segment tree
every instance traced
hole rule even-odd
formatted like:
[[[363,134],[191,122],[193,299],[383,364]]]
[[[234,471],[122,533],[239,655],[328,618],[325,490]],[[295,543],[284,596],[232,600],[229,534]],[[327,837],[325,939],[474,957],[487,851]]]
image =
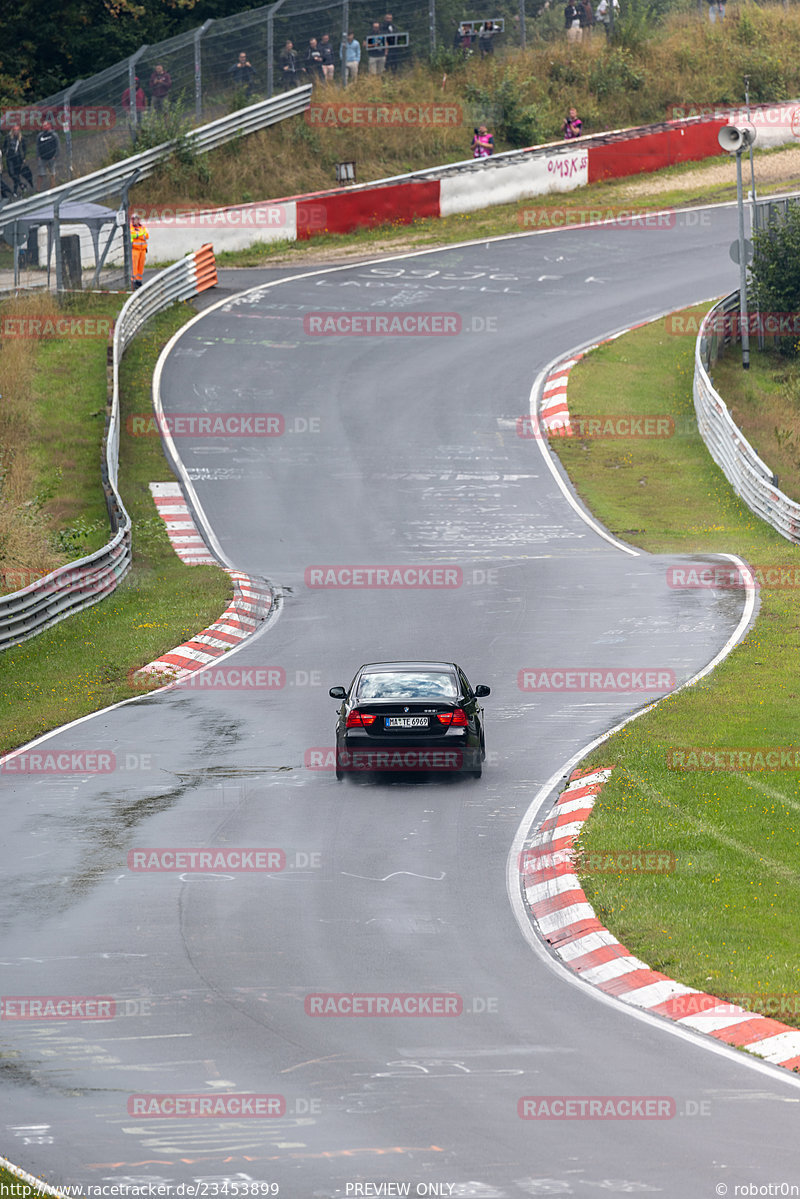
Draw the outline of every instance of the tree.
[[[750,292],[752,301],[763,314],[800,314],[800,203],[788,203],[786,214],[773,217],[765,229],[755,231],[753,237],[754,257],[750,270]],[[783,356],[794,357],[798,352],[798,340],[796,336],[776,337],[776,345]]]

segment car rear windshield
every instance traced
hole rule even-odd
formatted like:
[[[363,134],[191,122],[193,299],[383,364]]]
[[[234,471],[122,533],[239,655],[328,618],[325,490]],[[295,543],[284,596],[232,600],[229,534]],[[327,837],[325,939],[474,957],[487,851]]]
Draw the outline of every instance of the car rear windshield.
[[[389,699],[455,699],[458,693],[454,676],[445,672],[425,672],[406,671],[397,673],[381,672],[363,675],[359,683],[357,695],[359,700]]]

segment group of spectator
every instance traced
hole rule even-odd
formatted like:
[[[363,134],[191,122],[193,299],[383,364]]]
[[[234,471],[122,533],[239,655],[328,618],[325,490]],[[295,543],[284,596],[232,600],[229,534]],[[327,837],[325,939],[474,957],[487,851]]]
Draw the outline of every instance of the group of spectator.
[[[304,52],[297,50],[291,40],[287,41],[279,57],[279,68],[283,88],[288,91],[304,82],[331,84],[335,81],[336,67],[335,48],[327,32],[318,37],[311,37]],[[370,75],[382,75],[387,69],[395,73],[398,69],[400,58],[397,42],[398,31],[393,21],[392,12],[387,12],[382,22],[374,21],[364,40],[364,50]],[[338,57],[344,68],[346,85],[357,81],[362,58],[362,45],[352,32],[348,32],[341,44]],[[240,54],[240,60],[247,57]]]
[[[466,59],[473,54],[477,44],[481,58],[485,58],[494,53],[493,40],[502,31],[495,22],[489,20],[480,24],[478,28],[460,25],[455,32],[453,45],[455,50],[460,51]]]
[[[34,178],[27,158],[28,144],[19,124],[15,124],[5,136],[2,146],[0,170],[6,170],[11,181],[10,187],[0,173],[0,198],[20,197],[34,190]],[[57,166],[60,149],[60,139],[50,120],[44,120],[35,140],[36,190],[43,190],[46,186],[55,187],[57,179]]]
[[[593,26],[598,24],[603,26],[608,36],[611,29],[612,7],[614,20],[618,17],[620,9],[619,0],[601,0],[593,12],[591,0],[567,0],[564,11],[565,27],[568,42],[581,42],[586,35],[588,37]]]
[[[164,107],[172,86],[171,77],[162,64],[157,64],[154,68],[149,81],[150,107],[155,111],[161,111]],[[129,86],[122,92],[121,105],[123,109],[130,111],[133,105],[138,115],[148,108],[148,97],[140,83],[139,77],[135,77],[134,81],[133,96]]]

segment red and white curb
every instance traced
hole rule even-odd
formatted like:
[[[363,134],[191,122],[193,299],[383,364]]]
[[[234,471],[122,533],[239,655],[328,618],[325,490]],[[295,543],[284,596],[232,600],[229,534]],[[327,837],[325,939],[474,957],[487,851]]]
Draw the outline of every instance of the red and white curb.
[[[158,512],[166,524],[169,540],[178,555],[185,563],[219,565],[216,558],[212,556],[193,520],[179,483],[170,481],[169,483],[153,483],[149,485]]]
[[[222,567],[234,582],[234,599],[218,620],[186,642],[169,651],[137,671],[136,675],[158,675],[176,682],[210,665],[255,632],[272,611],[273,595],[269,588],[242,572]],[[209,551],[191,516],[179,483],[151,483],[150,488],[159,513],[166,523],[170,540],[178,556],[188,564],[219,564]]]
[[[523,900],[540,934],[563,964],[584,980],[609,995],[750,1052],[775,1065],[800,1072],[800,1029],[794,1028],[668,978],[631,954],[601,923],[587,899],[575,872],[574,845],[613,767],[586,771],[576,770],[538,831],[525,842],[520,865]]]
[[[585,354],[581,353],[564,360],[551,370],[544,383],[540,405],[540,423],[545,434],[557,434],[563,436],[572,436],[567,400],[567,387],[569,375],[573,367]]]

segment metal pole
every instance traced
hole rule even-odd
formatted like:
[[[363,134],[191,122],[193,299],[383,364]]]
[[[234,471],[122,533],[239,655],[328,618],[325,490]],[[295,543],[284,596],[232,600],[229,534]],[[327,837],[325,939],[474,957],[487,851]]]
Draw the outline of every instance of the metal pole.
[[[63,126],[67,156],[67,165],[68,177],[70,180],[73,176],[72,135],[71,128],[71,98],[73,93],[80,84],[84,81],[78,80],[67,89],[64,96],[62,111],[64,115]]]
[[[737,171],[738,242],[739,246],[740,292],[740,314],[742,353],[742,366],[744,370],[748,370],[750,365],[749,350],[749,337],[747,305],[747,269],[744,224],[744,215],[741,156],[741,148],[736,151]]]
[[[129,110],[128,117],[132,135],[135,139],[136,132],[138,125],[138,110],[136,104],[136,87],[135,83],[136,75],[135,70],[137,61],[148,47],[145,43],[128,60],[128,79],[129,101]]]
[[[195,87],[195,117],[198,124],[202,122],[202,65],[200,40],[213,22],[213,19],[208,19],[194,34],[194,65]]]
[[[430,47],[431,55],[435,54],[436,46],[436,19],[435,0],[429,0],[429,18],[430,40]]]
[[[53,230],[55,242],[56,291],[59,296],[63,290],[63,262],[60,231],[60,213],[61,197],[57,197],[54,202]]]
[[[271,9],[267,17],[267,98],[273,97],[274,71],[274,50],[273,11]]]
[[[138,167],[121,187],[121,206],[124,216],[124,222],[122,226],[125,286],[126,291],[131,289],[132,273],[132,251],[130,233],[130,212],[129,189],[137,180],[141,172]]]
[[[274,16],[287,0],[278,0],[271,7],[267,16],[267,89],[268,99],[273,96],[274,72],[273,20]]]
[[[347,35],[349,31],[349,0],[343,0],[342,11],[342,35],[340,52],[342,71],[342,84],[343,88],[347,88],[347,62],[346,55]]]
[[[520,0],[519,9],[521,47],[524,51],[526,47],[526,25],[525,0]]]
[[[756,195],[756,190],[754,170],[754,158],[753,143],[749,144],[749,154],[751,173],[751,195],[753,207],[751,229],[752,230],[754,219]],[[745,97],[746,111],[748,124],[752,124],[749,97],[749,76],[744,76],[745,88]]]

